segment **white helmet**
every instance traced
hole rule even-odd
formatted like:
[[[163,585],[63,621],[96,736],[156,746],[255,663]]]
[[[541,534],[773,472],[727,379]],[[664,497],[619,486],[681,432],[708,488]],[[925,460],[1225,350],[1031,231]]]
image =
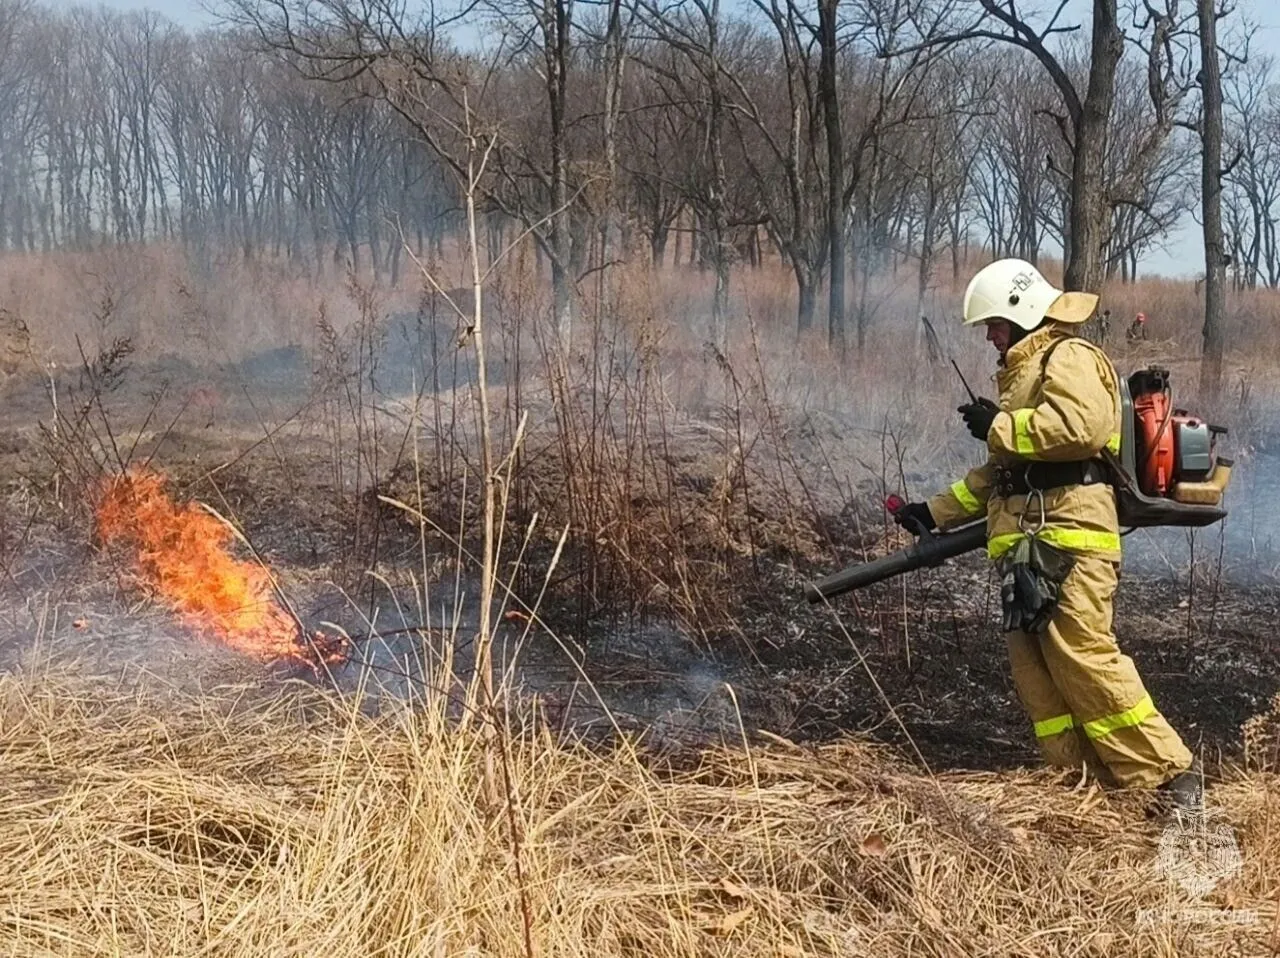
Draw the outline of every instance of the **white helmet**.
[[[964,325],[970,326],[996,319],[1004,319],[1027,331],[1035,329],[1047,318],[1067,323],[1083,323],[1091,317],[1098,303],[1098,295],[1081,292],[1063,292],[1048,282],[1032,264],[1018,259],[1003,259],[990,264],[978,272],[967,286],[964,302]]]

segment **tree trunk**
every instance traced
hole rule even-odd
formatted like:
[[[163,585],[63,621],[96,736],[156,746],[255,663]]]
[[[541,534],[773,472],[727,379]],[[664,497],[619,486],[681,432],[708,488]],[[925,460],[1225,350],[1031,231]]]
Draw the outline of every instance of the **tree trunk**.
[[[802,334],[813,327],[816,302],[816,284],[813,270],[808,263],[797,257],[793,261],[793,269],[797,284],[799,301],[798,308],[798,329]]]
[[[369,224],[366,229],[367,239],[370,249],[370,259],[373,271],[375,283],[380,282],[385,268],[384,258],[380,233],[376,226],[376,216],[369,216]]]
[[[485,229],[486,259],[490,269],[495,265],[500,255],[503,243],[502,228],[499,219],[499,213],[490,209],[485,216]]]
[[[567,139],[567,73],[569,62],[569,37],[571,10],[568,0],[545,0],[544,51],[546,66],[546,81],[549,103],[551,144],[552,209],[550,220],[550,252],[554,305],[557,327],[566,346],[571,333],[572,310],[570,266],[571,238],[568,207],[569,201]]]
[[[650,236],[650,243],[652,264],[654,268],[659,269],[664,266],[665,252],[669,234],[669,227],[664,224],[655,223]],[[677,264],[679,257],[679,241],[677,237]]]
[[[1216,400],[1221,388],[1224,344],[1223,339],[1223,285],[1225,269],[1221,214],[1221,158],[1223,130],[1221,77],[1216,38],[1216,0],[1197,0],[1201,56],[1202,122],[1202,212],[1205,264],[1205,310],[1203,330],[1203,352],[1200,385],[1202,395]]]
[[[872,139],[871,144],[871,156],[866,169],[866,197],[864,201],[864,210],[855,221],[856,242],[853,258],[854,262],[857,304],[855,312],[856,343],[859,353],[865,349],[871,316],[870,284],[872,277],[883,273],[889,262],[889,245],[882,218],[875,212],[884,173],[884,154],[878,139]]]
[[[1249,274],[1246,286],[1251,289],[1256,288],[1257,278],[1260,274],[1261,250],[1261,240],[1263,232],[1262,214],[1257,204],[1253,204],[1253,236],[1247,260],[1249,267]],[[1239,250],[1237,256],[1241,255]]]
[[[870,304],[869,289],[871,273],[871,261],[864,248],[863,254],[855,258],[855,268],[857,280],[856,335],[857,348],[860,353],[865,350],[870,316]]]
[[[964,190],[959,190],[950,216],[950,237],[952,276],[953,282],[958,282],[961,274],[961,245],[962,241],[961,220],[964,198]]]
[[[843,350],[845,343],[845,268],[846,263],[844,190],[845,186],[843,133],[839,105],[837,66],[838,42],[836,21],[838,0],[818,0],[820,57],[819,86],[826,135],[828,167],[827,225],[829,265],[828,343]]]
[[[607,196],[601,229],[602,245],[600,260],[602,264],[609,259],[608,245],[614,224],[620,219],[617,149],[617,129],[620,117],[623,84],[626,60],[621,0],[610,0],[607,29],[605,39],[606,61],[603,120]]]
[[[727,210],[728,177],[723,148],[724,109],[721,83],[722,79],[719,56],[720,12],[719,0],[713,0],[708,24],[709,91],[708,140],[711,153],[713,179],[709,204],[712,254],[715,271],[715,288],[712,313],[712,320],[715,339],[721,349],[727,348],[728,303],[732,249],[728,233]]]
[[[1103,279],[1103,253],[1109,221],[1109,213],[1104,180],[1108,128],[1113,105],[1117,67],[1123,52],[1124,37],[1117,24],[1117,0],[1093,0],[1092,51],[1087,91],[1074,131],[1072,180],[1067,261],[1064,284],[1067,290],[1097,291]]]

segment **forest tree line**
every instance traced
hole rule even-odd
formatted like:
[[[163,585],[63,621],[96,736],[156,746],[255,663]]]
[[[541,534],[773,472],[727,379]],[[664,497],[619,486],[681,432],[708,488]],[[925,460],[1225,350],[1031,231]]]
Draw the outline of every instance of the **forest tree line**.
[[[421,256],[461,229],[462,194],[470,183],[493,251],[527,231],[550,266],[558,311],[567,311],[577,282],[623,257],[698,263],[717,275],[714,312],[723,323],[732,266],[778,256],[795,276],[800,330],[825,320],[832,341],[863,334],[875,275],[910,263],[920,300],[946,270],[958,277],[968,248],[1031,259],[1065,253],[1077,283],[1136,278],[1140,263],[1199,202],[1201,168],[1195,16],[1171,0],[1110,8],[1110,24],[1021,21],[1013,4],[992,0],[744,0],[731,8],[713,0],[492,0],[416,15],[390,0],[232,0],[219,27],[192,31],[152,12],[49,8],[28,0],[0,0],[0,248],[16,251],[76,250],[158,240],[296,259],[319,273],[343,263],[401,282],[407,246]],[[1231,278],[1240,286],[1280,285],[1280,89],[1272,60],[1241,54],[1224,61],[1222,211]],[[1094,100],[1099,63],[1111,72],[1110,102]]]

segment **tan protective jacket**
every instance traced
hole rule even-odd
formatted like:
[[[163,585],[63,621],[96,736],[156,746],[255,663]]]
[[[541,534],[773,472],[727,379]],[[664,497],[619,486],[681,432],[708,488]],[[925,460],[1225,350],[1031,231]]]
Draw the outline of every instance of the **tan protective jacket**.
[[[927,503],[941,530],[955,527],[985,513],[987,518],[988,555],[996,560],[1028,532],[1040,527],[1039,495],[1016,495],[1003,499],[994,492],[996,466],[1009,464],[1017,471],[1033,460],[1061,462],[1095,459],[1105,447],[1119,451],[1121,405],[1116,371],[1100,348],[1073,335],[1068,325],[1053,322],[1033,332],[1009,349],[997,378],[1000,408],[988,436],[989,460]],[[1038,533],[1044,542],[1069,550],[1118,561],[1121,551],[1114,490],[1109,484],[1064,486],[1044,492],[1044,529]]]

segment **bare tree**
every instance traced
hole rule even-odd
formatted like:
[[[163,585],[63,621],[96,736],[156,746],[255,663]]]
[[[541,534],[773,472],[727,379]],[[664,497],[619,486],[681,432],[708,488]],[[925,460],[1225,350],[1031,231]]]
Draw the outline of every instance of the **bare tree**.
[[[715,289],[712,313],[713,336],[721,344],[727,335],[728,303],[731,269],[735,254],[730,235],[729,188],[725,149],[728,80],[724,60],[724,24],[719,0],[642,0],[640,14],[649,37],[675,51],[679,59],[670,68],[661,60],[646,60],[646,66],[665,85],[669,102],[693,110],[699,121],[701,161],[707,174],[689,198],[709,231],[707,243],[715,273]]]
[[[636,51],[637,67],[626,75],[630,105],[620,117],[620,137],[623,144],[619,159],[619,167],[626,184],[631,214],[648,238],[652,264],[663,265],[671,231],[693,192],[691,180],[695,177],[698,119],[694,112],[671,103],[663,76],[678,71],[678,59],[674,51],[660,49],[651,44],[649,48]],[[662,62],[662,71],[656,73],[645,65],[649,62]]]
[[[1019,11],[1016,0],[978,0],[978,11],[969,21],[946,29],[924,29],[924,42],[892,52],[899,56],[923,46],[950,46],[961,42],[986,41],[1012,45],[1031,54],[1051,78],[1059,94],[1062,110],[1052,115],[1070,152],[1070,205],[1066,247],[1066,285],[1072,289],[1096,287],[1102,279],[1105,238],[1108,216],[1104,179],[1107,134],[1114,96],[1116,71],[1124,50],[1124,36],[1119,26],[1117,0],[1094,0],[1092,5],[1090,63],[1084,94],[1066,66],[1050,46],[1054,39],[1079,28],[1060,23],[1068,3],[1061,1],[1042,26],[1036,26]]]
[[[1045,159],[1058,144],[1044,114],[1052,107],[1054,92],[1044,76],[1021,58],[1005,52],[994,57],[993,69],[1001,78],[990,93],[990,112],[978,121],[981,141],[972,177],[974,202],[995,256],[1016,256],[1037,263],[1048,231],[1062,238],[1066,224],[1056,219],[1054,196],[1061,184],[1054,181],[1056,169]]]
[[[1227,153],[1237,160],[1224,180],[1224,219],[1232,240],[1233,273],[1241,286],[1252,288],[1260,281],[1271,287],[1280,286],[1280,248],[1276,226],[1280,196],[1280,110],[1273,81],[1274,61],[1268,57],[1256,57],[1224,78],[1224,145]]]
[[[797,328],[801,333],[813,328],[818,285],[828,257],[829,225],[822,213],[829,208],[828,178],[820,146],[831,128],[824,123],[819,65],[813,55],[813,30],[792,0],[755,0],[775,35],[780,62],[774,60],[774,47],[761,37],[759,54],[747,62],[746,75],[733,77],[741,105],[732,115],[743,144],[744,161],[773,240],[784,253],[795,277],[798,294]]]
[[[628,47],[638,12],[635,0],[606,0],[605,27],[601,41],[599,70],[603,75],[601,112],[606,191],[603,203],[605,211],[600,223],[600,268],[609,260],[608,246],[621,206],[621,182],[619,156],[619,132],[624,106],[625,79],[628,62]]]
[[[572,290],[573,286],[572,265],[575,260],[574,232],[571,226],[570,170],[572,162],[569,139],[571,121],[569,96],[573,46],[574,0],[492,0],[490,7],[511,33],[510,47],[514,58],[522,59],[532,51],[537,60],[536,75],[540,78],[544,97],[547,136],[545,140],[548,161],[545,173],[530,161],[530,142],[516,143],[507,138],[496,143],[495,168],[507,176],[538,172],[548,195],[545,248],[550,258],[555,315],[561,336],[567,338],[571,329],[573,310]]]
[[[486,0],[414,16],[393,0],[233,0],[227,28],[191,35],[154,14],[40,10],[26,0],[0,0],[0,246],[49,249],[175,236],[188,246],[356,265],[399,281],[401,243],[388,241],[389,220],[422,247],[457,226],[458,184],[467,180],[465,126],[493,145],[475,192],[495,256],[511,223],[533,238],[551,269],[556,313],[563,328],[580,278],[624,255],[633,230],[647,235],[651,260],[661,264],[672,229],[699,237],[696,260],[715,272],[714,337],[727,336],[730,267],[737,258],[760,263],[759,225],[796,277],[799,327],[816,326],[822,274],[830,278],[826,335],[840,349],[851,303],[862,343],[875,307],[875,278],[909,264],[920,300],[946,245],[957,277],[969,242],[1034,260],[1057,242],[1067,251],[1069,285],[1085,272],[1130,279],[1186,207],[1189,169],[1181,125],[1203,132],[1190,109],[1200,39],[1178,0],[1101,0],[1094,7],[1092,48],[1060,7],[1032,23],[1010,0],[826,0],[807,8],[797,0],[751,0],[750,22],[709,0],[580,0]],[[1236,282],[1280,284],[1280,120],[1269,72],[1233,68],[1238,58],[1225,58],[1225,164],[1219,156],[1223,256],[1234,254]],[[450,43],[450,30],[486,26],[484,41],[468,53]],[[945,50],[962,43],[984,57],[946,57]],[[1117,35],[1133,60],[1111,63]]]
[[[1217,36],[1217,20],[1227,12],[1220,11],[1215,0],[1197,0],[1201,56],[1200,79],[1202,106],[1200,133],[1202,144],[1202,216],[1205,264],[1205,309],[1203,329],[1203,354],[1200,383],[1202,393],[1215,398],[1221,390],[1224,339],[1222,327],[1225,262],[1221,213],[1222,169],[1223,108],[1221,73]]]
[[[827,157],[827,186],[826,219],[829,285],[828,342],[843,348],[845,344],[845,316],[846,224],[851,192],[847,195],[845,160],[844,127],[839,94],[838,60],[840,39],[837,22],[838,0],[818,0],[820,57],[819,90],[826,137]]]
[[[1151,94],[1149,62],[1145,78],[1142,70],[1128,64],[1122,65],[1110,130],[1106,160],[1106,196],[1111,215],[1106,239],[1104,271],[1107,278],[1117,274],[1124,280],[1136,279],[1138,260],[1154,243],[1167,234],[1190,208],[1190,154],[1183,130],[1170,131],[1177,117],[1176,109],[1190,86],[1181,79],[1186,67],[1168,72],[1163,93]]]
[[[7,242],[19,249],[27,248],[34,224],[30,212],[30,196],[27,188],[31,179],[30,157],[34,153],[43,93],[35,61],[29,48],[37,26],[32,5],[24,0],[0,0],[0,245]]]
[[[856,329],[858,349],[864,348],[871,315],[870,282],[890,243],[888,225],[895,188],[899,198],[905,198],[909,172],[890,185],[891,149],[885,145],[889,134],[929,119],[940,112],[928,97],[931,70],[945,44],[921,43],[903,47],[920,29],[928,36],[935,36],[951,10],[950,0],[859,0],[852,4],[842,45],[847,87],[840,103],[829,107],[841,110],[841,137],[844,144],[838,170],[833,168],[828,175],[840,182],[838,217],[842,236],[830,244],[832,282],[828,337],[833,345],[844,348],[846,331],[842,265],[845,259],[845,230],[852,225],[857,286]],[[836,220],[829,214],[829,226]]]
[[[967,72],[959,61],[944,62],[931,80],[929,100],[935,105],[936,115],[922,123],[906,141],[912,159],[900,155],[899,161],[915,174],[914,192],[918,195],[920,226],[917,278],[917,313],[923,309],[944,227],[955,209],[963,205],[969,182],[974,153],[974,132],[982,120],[989,118],[987,105],[994,83],[994,75]]]

